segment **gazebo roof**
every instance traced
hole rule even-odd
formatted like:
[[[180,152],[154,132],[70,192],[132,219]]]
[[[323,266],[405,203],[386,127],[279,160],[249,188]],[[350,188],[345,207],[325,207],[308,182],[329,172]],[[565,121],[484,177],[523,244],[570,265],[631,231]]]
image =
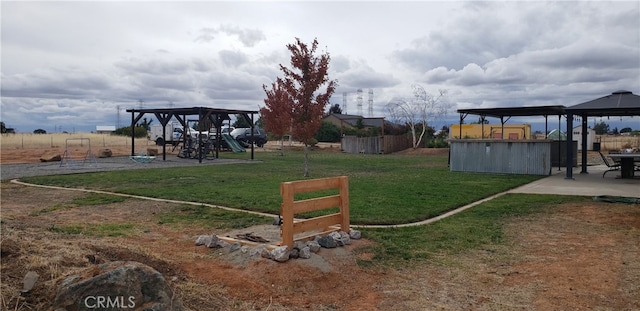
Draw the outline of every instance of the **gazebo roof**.
[[[565,108],[566,112],[576,115],[589,116],[636,116],[640,115],[640,96],[636,95],[629,91],[621,90],[612,93],[612,94],[569,107]]]

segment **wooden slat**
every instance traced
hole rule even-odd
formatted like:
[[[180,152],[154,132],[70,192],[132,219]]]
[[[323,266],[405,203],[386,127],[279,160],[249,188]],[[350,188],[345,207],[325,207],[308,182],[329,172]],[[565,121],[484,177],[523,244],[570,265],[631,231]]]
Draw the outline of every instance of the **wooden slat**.
[[[335,188],[339,188],[340,183],[340,179],[335,177],[331,178],[326,178],[288,182],[282,184],[287,184],[291,186],[294,193],[298,193],[316,191]]]
[[[340,195],[332,195],[334,196],[329,196],[311,199],[305,200],[295,201],[293,204],[294,210],[294,214],[296,214],[313,211],[335,207],[339,207],[342,201]]]
[[[218,239],[232,244],[238,242],[242,245],[246,245],[254,247],[259,246],[264,246],[269,250],[273,250],[276,246],[276,245],[260,243],[245,240],[232,238],[230,237],[224,237],[218,236]]]
[[[315,238],[317,236],[323,236],[328,234],[332,232],[340,231],[342,229],[338,228],[330,228],[330,229],[325,231],[311,234],[307,235],[301,236],[294,238],[294,241],[302,241],[311,240]]]
[[[293,228],[294,234],[299,233],[316,230],[324,230],[332,225],[339,224],[341,221],[341,214],[338,213],[329,215],[317,217],[293,223]]]

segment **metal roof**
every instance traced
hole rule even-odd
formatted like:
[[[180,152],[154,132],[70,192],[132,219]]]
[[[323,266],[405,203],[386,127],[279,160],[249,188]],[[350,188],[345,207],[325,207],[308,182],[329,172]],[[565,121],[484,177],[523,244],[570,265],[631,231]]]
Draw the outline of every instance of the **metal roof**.
[[[635,116],[640,115],[640,96],[636,95],[629,91],[621,90],[608,95],[573,106],[565,108],[566,112],[576,115],[589,116]]]
[[[574,115],[589,116],[636,116],[640,115],[640,96],[625,90],[620,90],[599,98],[569,107],[561,106],[563,105],[545,106],[515,107],[495,108],[461,109],[456,111],[462,114],[469,114],[494,117],[499,118],[517,116],[533,116],[564,115],[570,113]]]
[[[463,109],[456,110],[460,113],[470,114],[484,116],[488,116],[500,118],[502,117],[523,116],[536,116],[559,115],[563,115],[565,107],[560,105],[555,105],[553,106],[541,106],[519,107],[491,108]]]

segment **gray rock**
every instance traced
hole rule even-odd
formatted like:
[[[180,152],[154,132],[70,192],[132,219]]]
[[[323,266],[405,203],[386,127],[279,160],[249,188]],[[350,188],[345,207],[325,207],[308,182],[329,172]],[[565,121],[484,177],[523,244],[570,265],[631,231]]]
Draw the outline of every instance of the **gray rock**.
[[[299,249],[295,248],[290,251],[290,253],[289,258],[291,259],[295,259],[299,257]]]
[[[238,250],[241,249],[242,245],[238,242],[236,242],[230,245],[230,251],[233,252]]]
[[[30,291],[35,285],[39,277],[38,273],[34,271],[28,271],[24,277],[23,280],[23,288],[22,292],[25,293]]]
[[[337,241],[339,241],[342,237],[340,233],[335,231],[328,234],[328,235]]]
[[[219,239],[218,238],[215,234],[210,236],[210,239],[206,245],[209,248],[219,247],[218,244]]]
[[[62,161],[62,156],[59,154],[51,154],[47,155],[43,155],[40,159],[41,162],[57,162]]]
[[[300,250],[301,249],[306,246],[307,246],[306,242],[299,241],[295,241],[294,244],[293,248],[296,249]]]
[[[196,246],[207,245],[209,244],[211,240],[211,236],[207,235],[201,235],[197,237],[195,243]]]
[[[351,229],[349,233],[350,238],[356,240],[361,239],[361,233],[360,231]]]
[[[289,259],[290,253],[288,246],[281,246],[274,248],[271,252],[271,258],[276,261],[279,262],[285,262]]]
[[[103,310],[120,310],[129,309],[135,311],[145,310],[164,311],[184,311],[181,301],[176,297],[164,278],[159,272],[148,266],[138,262],[124,261],[116,261],[90,267],[75,275],[70,276],[60,283],[53,304],[52,309],[85,311],[98,309]]]
[[[306,246],[301,249],[300,248],[299,254],[299,258],[304,259],[309,259],[311,256],[311,252],[310,247]]]
[[[320,244],[316,241],[308,241],[306,244],[307,248],[308,246],[310,250],[312,253],[317,253],[320,249],[321,248]]]
[[[272,252],[265,248],[262,248],[260,254],[262,258],[272,259]]]
[[[218,240],[215,246],[217,248],[224,248],[229,246],[231,244],[223,240]]]
[[[326,248],[334,248],[338,246],[338,244],[336,240],[331,236],[327,235],[329,236],[324,236],[319,239],[318,240],[317,242],[321,247]]]

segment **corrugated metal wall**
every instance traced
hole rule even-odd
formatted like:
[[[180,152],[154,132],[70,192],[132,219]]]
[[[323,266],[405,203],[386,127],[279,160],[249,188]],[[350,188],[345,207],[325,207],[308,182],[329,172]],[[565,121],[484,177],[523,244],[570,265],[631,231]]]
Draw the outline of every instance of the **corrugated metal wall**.
[[[450,171],[494,173],[539,175],[549,175],[551,172],[551,162],[550,141],[530,140],[520,140],[516,141],[502,140],[452,140],[450,143]]]

